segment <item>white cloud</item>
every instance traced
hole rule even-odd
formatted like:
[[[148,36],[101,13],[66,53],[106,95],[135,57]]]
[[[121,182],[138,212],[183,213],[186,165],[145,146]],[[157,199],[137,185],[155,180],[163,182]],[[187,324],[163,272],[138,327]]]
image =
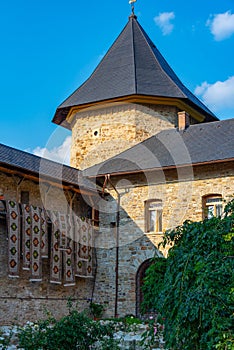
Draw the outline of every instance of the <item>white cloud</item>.
[[[210,19],[208,19],[207,24],[207,26],[209,26],[211,32],[214,36],[215,41],[221,41],[228,38],[233,34],[234,34],[234,14],[231,14],[231,10],[226,12],[221,14],[212,15]]]
[[[155,23],[159,26],[162,31],[163,35],[167,35],[171,33],[174,27],[174,26],[171,22],[175,17],[175,16],[174,12],[165,12],[160,14],[154,18]]]
[[[60,145],[49,150],[50,149],[45,148],[37,147],[33,150],[33,154],[38,156],[52,160],[60,163],[69,165],[70,161],[70,152],[71,140],[71,136],[67,136],[61,145]]]
[[[200,86],[197,86],[195,90],[195,94],[201,96],[201,97],[205,104],[207,104],[212,110],[217,111],[224,109],[234,108],[234,76],[233,76],[224,81],[218,81],[213,84],[208,84],[207,82],[203,82]]]

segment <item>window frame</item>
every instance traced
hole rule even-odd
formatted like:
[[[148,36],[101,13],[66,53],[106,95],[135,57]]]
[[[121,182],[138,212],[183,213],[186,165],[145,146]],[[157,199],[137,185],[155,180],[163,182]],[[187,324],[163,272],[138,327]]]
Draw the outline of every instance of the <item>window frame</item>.
[[[156,233],[160,234],[163,232],[162,227],[162,219],[163,211],[162,200],[160,199],[150,199],[145,201],[145,232],[148,233]],[[152,220],[151,215],[152,212],[155,212],[155,217],[154,230],[151,229],[151,224]],[[155,205],[155,207],[151,207],[154,203]]]
[[[213,217],[219,217],[221,216],[220,212],[220,208],[218,211],[217,208],[217,207],[221,207],[221,212],[223,208],[223,198],[221,194],[210,194],[208,195],[203,196],[202,200],[203,202],[203,219],[210,219]],[[213,207],[213,215],[209,216],[209,208]]]
[[[22,204],[29,205],[30,203],[30,192],[26,190],[22,190],[20,193],[20,203]]]
[[[100,214],[98,209],[92,208],[92,224],[95,230],[96,228],[97,230],[99,229],[100,221]]]

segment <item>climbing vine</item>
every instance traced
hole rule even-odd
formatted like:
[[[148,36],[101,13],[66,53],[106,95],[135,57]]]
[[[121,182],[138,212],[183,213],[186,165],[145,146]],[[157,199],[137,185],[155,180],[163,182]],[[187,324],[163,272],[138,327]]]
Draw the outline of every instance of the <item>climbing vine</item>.
[[[183,225],[166,232],[162,243],[163,247],[171,246],[167,259],[156,258],[148,270],[143,288],[145,301],[145,305],[156,310],[165,318],[165,328],[164,335],[167,348],[175,350],[209,350],[213,349],[226,350],[234,350],[234,199],[225,208],[222,218],[215,217],[199,222],[186,221]],[[161,266],[160,272],[157,279],[157,272]]]

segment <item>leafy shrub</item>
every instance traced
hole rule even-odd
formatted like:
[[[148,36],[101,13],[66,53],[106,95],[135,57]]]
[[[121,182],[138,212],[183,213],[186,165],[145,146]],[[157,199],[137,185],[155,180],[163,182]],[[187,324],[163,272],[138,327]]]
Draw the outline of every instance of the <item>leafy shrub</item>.
[[[141,341],[141,345],[144,346],[144,350],[152,349],[152,347],[157,348],[159,348],[163,340],[163,334],[164,326],[162,322],[164,320],[158,315],[154,316],[156,317],[150,317],[150,319],[148,322],[148,329],[142,334]]]
[[[102,316],[104,312],[104,306],[101,304],[91,302],[89,307],[91,315],[95,318],[99,318],[102,317]]]
[[[149,269],[145,282],[144,288],[146,304],[161,314],[165,319],[165,329],[164,336],[167,348],[175,350],[211,350],[215,349],[226,350],[234,350],[234,228],[234,200],[225,207],[224,217],[220,218],[214,218],[200,222],[192,222],[186,221],[183,225],[165,233],[164,237],[163,246],[172,246],[169,252],[165,267],[163,260],[156,259],[154,263]],[[161,265],[161,279],[157,283],[157,271]],[[153,277],[149,276],[151,270]]]
[[[74,349],[84,350],[98,348],[103,350],[112,349],[110,350],[118,349],[117,344],[113,337],[114,333],[114,330],[112,326],[99,323],[92,320],[83,313],[79,313],[76,309],[70,309],[69,314],[57,321],[53,317],[49,317],[45,320],[40,321],[35,324],[29,324],[19,330],[18,334],[19,342],[19,346],[27,350],[52,350],[56,349],[63,350],[76,350]],[[97,343],[99,347],[91,347],[96,345]]]
[[[5,350],[7,349],[11,342],[11,339],[13,334],[12,329],[9,334],[5,334],[0,328],[0,349]]]

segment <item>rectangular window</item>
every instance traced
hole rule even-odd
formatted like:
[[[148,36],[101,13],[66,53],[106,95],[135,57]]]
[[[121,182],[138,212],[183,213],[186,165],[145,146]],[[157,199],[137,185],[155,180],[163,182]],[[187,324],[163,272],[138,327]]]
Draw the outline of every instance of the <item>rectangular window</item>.
[[[29,191],[21,191],[21,204],[29,204]]]
[[[145,202],[145,212],[146,232],[162,232],[162,201],[160,200],[150,200]]]
[[[211,195],[204,197],[204,217],[208,219],[209,219],[215,216],[218,217],[222,215],[223,206],[222,205],[222,199],[221,195]]]
[[[98,210],[93,208],[92,211],[92,220],[94,228],[99,228],[99,212]]]

